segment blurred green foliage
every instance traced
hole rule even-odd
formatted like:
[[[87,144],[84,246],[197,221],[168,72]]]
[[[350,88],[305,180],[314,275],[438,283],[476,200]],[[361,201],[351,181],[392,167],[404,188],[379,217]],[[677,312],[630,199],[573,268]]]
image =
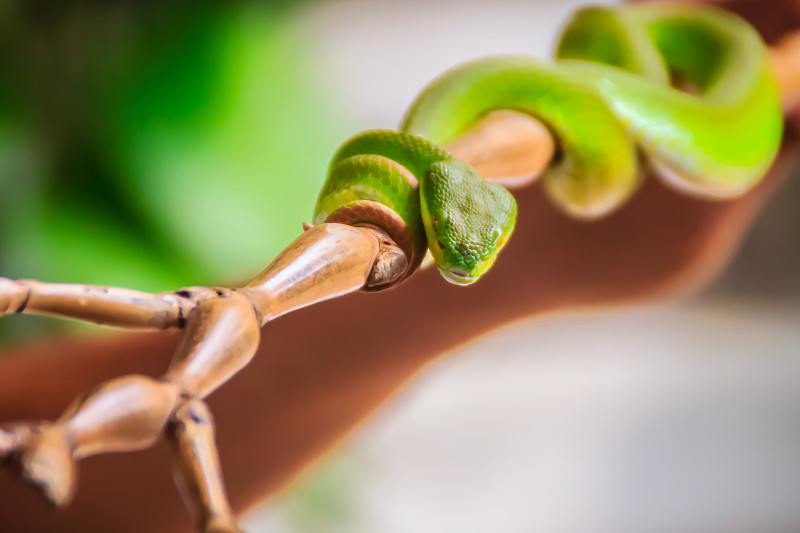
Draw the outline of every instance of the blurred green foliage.
[[[0,2],[0,178],[0,276],[58,282],[114,285],[149,291],[174,290],[184,286],[242,282],[257,273],[301,231],[301,222],[309,220],[330,157],[349,129],[343,111],[318,73],[313,41],[300,24],[307,3],[222,3],[211,6],[184,2],[145,3],[113,0],[106,2]],[[319,532],[344,520],[349,501],[340,466],[305,482],[286,504],[289,519]],[[24,316],[8,316],[0,320],[0,343],[41,336],[51,330],[86,330],[84,323]]]
[[[290,3],[228,3],[205,7],[189,3],[79,2],[52,4],[6,3],[0,7],[0,70],[5,81],[0,87],[0,276],[62,282],[116,285],[151,291],[169,290],[196,284],[235,283],[254,275],[300,232],[300,222],[309,219],[329,158],[342,137],[335,126],[338,111],[314,62],[312,45],[296,23],[302,8]],[[43,327],[63,327],[66,321],[0,320],[0,341],[41,333]]]

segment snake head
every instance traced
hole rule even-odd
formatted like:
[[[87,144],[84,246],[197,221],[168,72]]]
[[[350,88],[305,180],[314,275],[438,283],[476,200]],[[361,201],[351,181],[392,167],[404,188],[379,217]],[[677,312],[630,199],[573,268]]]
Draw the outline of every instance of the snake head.
[[[517,211],[515,199],[504,187],[483,180],[471,166],[454,159],[435,163],[429,168],[420,184],[421,210],[429,248],[440,273],[450,282],[462,285],[473,283],[490,268],[513,231]]]

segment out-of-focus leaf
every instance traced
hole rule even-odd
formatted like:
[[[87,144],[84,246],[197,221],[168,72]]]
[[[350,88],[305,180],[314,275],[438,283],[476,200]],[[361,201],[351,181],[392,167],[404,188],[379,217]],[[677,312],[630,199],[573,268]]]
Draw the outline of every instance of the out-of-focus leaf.
[[[245,278],[258,270],[299,233],[299,223],[309,218],[328,160],[337,140],[330,131],[331,113],[324,86],[313,80],[303,44],[283,10],[247,6],[236,9],[197,15],[193,27],[178,38],[167,33],[144,50],[109,96],[109,148],[125,166],[122,175],[133,198],[174,244],[194,262],[204,265],[203,274],[210,280]]]
[[[324,83],[317,79],[305,36],[297,29],[298,7],[279,4],[197,6],[181,3],[150,5],[119,3],[66,8],[43,18],[33,11],[18,8],[0,30],[2,47],[14,42],[18,53],[0,53],[0,71],[9,81],[0,92],[0,276],[124,286],[157,291],[189,285],[234,282],[255,274],[300,232],[300,222],[309,218],[330,156],[341,139],[331,126],[337,111]]]

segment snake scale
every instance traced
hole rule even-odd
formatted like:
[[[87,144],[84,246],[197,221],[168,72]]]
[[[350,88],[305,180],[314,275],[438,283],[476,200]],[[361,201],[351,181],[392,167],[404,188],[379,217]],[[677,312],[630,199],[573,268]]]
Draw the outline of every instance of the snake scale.
[[[429,84],[411,105],[398,130],[368,130],[346,141],[334,156],[314,211],[314,222],[372,223],[385,229],[408,255],[412,266],[419,265],[428,249],[445,279],[461,285],[474,282],[489,269],[513,231],[517,210],[514,198],[503,186],[482,179],[475,170],[440,147],[461,135],[492,111],[507,109],[531,115],[551,131],[558,150],[540,178],[550,199],[572,217],[592,219],[606,214],[620,206],[636,190],[644,164],[649,164],[664,181],[680,190],[713,199],[739,195],[759,181],[773,160],[781,140],[782,118],[778,94],[767,60],[766,48],[757,32],[746,21],[720,9],[681,4],[657,3],[643,5],[585,8],[575,13],[563,29],[553,62],[522,56],[486,57],[457,66]]]

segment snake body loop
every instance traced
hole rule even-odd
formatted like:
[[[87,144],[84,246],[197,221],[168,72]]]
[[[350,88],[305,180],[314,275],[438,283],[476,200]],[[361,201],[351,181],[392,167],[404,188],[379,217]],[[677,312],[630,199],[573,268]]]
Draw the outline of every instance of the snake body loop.
[[[517,208],[511,195],[500,186],[481,180],[475,171],[438,147],[462,135],[489,112],[506,109],[527,113],[551,130],[559,150],[542,176],[544,188],[555,203],[573,217],[594,219],[618,208],[636,190],[644,158],[665,182],[683,191],[711,198],[738,196],[758,182],[772,162],[782,137],[782,116],[776,87],[770,72],[764,45],[756,31],[740,18],[717,9],[679,4],[660,3],[636,6],[587,8],[576,12],[563,31],[553,63],[522,56],[487,57],[458,66],[430,83],[410,106],[399,131],[367,131],[346,142],[333,159],[315,210],[314,221],[373,222],[385,228],[408,252],[413,270],[428,248],[443,275],[453,283],[471,283],[487,271],[512,232]]]

